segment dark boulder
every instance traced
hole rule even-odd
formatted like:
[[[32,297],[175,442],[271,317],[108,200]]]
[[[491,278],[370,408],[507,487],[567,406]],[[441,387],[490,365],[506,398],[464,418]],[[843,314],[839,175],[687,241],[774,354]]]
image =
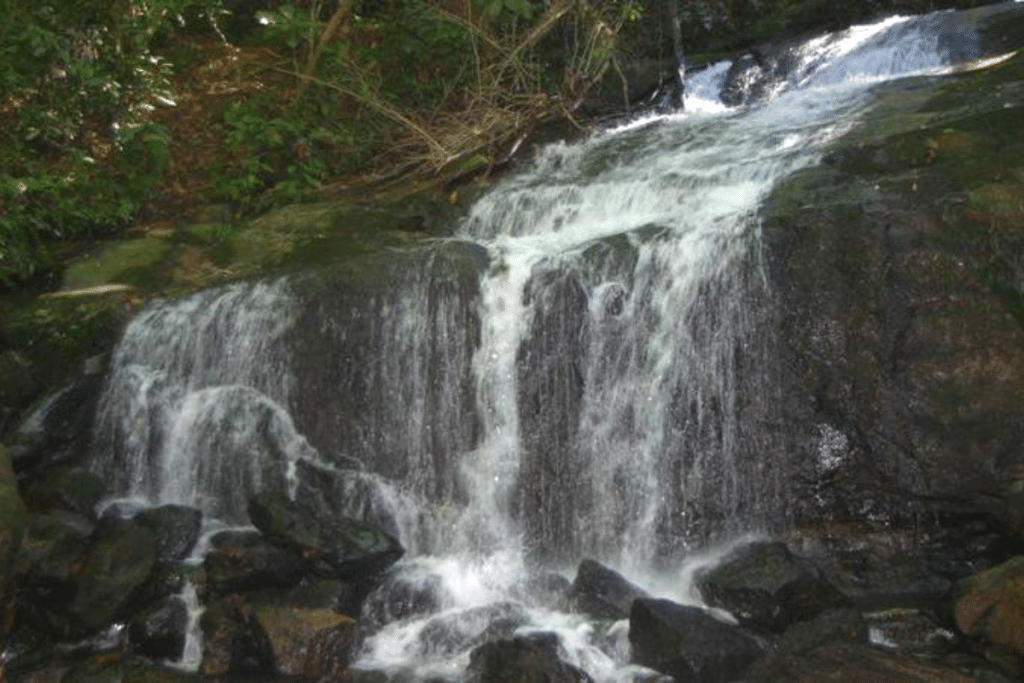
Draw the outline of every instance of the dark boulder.
[[[426,615],[439,610],[443,599],[443,585],[440,575],[422,572],[415,564],[397,565],[385,575],[380,582],[366,598],[361,613],[362,620],[371,630],[375,630],[390,622]]]
[[[68,511],[95,519],[97,505],[107,493],[106,484],[99,476],[82,468],[74,467],[54,467],[47,469],[43,475],[28,485],[25,491],[25,499],[27,507],[35,512]]]
[[[204,558],[205,580],[203,587],[204,599],[209,600],[216,596],[234,592],[258,590],[268,588],[288,588],[294,586],[314,572],[314,562],[290,550],[268,543],[259,532],[221,532],[211,539],[211,549]]]
[[[466,679],[471,683],[591,683],[592,679],[583,671],[561,660],[558,655],[559,644],[556,634],[541,633],[485,643],[472,651]]]
[[[31,515],[27,517],[24,538],[16,558],[15,574],[18,587],[18,614],[20,621],[43,633],[49,634],[56,638],[68,637],[73,631],[66,608],[76,591],[75,572],[83,561],[93,526],[86,518],[69,513],[46,515]]]
[[[629,636],[635,662],[674,677],[678,683],[722,683],[736,679],[756,660],[765,654],[765,649],[758,641],[738,628],[722,622],[700,608],[679,605],[667,600],[641,598],[634,601],[631,611]]]
[[[590,559],[584,559],[579,566],[576,577],[567,594],[571,606],[576,610],[597,619],[606,619],[615,620],[628,618],[633,600],[650,597],[644,590],[633,584],[620,574]]]
[[[75,573],[76,593],[69,606],[69,612],[86,630],[95,631],[108,625],[116,619],[125,617],[140,597],[144,595],[154,574],[157,559],[155,538],[149,530],[129,520],[105,517],[97,524],[81,566]]]
[[[222,677],[230,675],[269,677],[277,674],[273,648],[267,633],[239,596],[231,595],[216,601],[207,606],[200,619],[200,624],[203,634],[203,652],[199,671],[205,677]]]
[[[316,632],[308,642],[302,672],[303,678],[310,681],[339,680],[342,675],[346,675],[358,643],[359,629],[354,621],[349,620]]]
[[[202,521],[202,512],[195,508],[179,505],[165,505],[159,507],[145,510],[138,513],[133,518],[135,522],[153,532],[156,539],[158,558],[161,562],[170,562],[184,559],[192,550],[200,536]]]
[[[364,580],[381,573],[400,558],[405,553],[398,541],[371,523],[350,519],[326,519],[318,517],[313,511],[281,494],[265,493],[250,498],[249,515],[254,524],[270,542],[292,550],[305,557],[324,562],[332,568],[334,575],[343,580]]]
[[[140,654],[157,659],[175,660],[180,658],[184,647],[189,616],[187,608],[183,600],[176,596],[171,596],[134,616],[128,626],[128,635],[132,650]]]
[[[707,604],[727,610],[742,624],[766,631],[781,632],[792,623],[810,618],[827,609],[842,606],[848,603],[842,594],[825,579],[821,571],[809,561],[793,555],[784,544],[775,542],[755,542],[738,547],[716,566],[699,577],[696,583]]]
[[[96,408],[103,381],[102,373],[87,375],[51,395],[42,402],[39,407],[24,420],[16,433],[12,444],[11,455],[15,469],[19,472],[26,472],[42,465],[83,463],[88,456],[91,434]]]
[[[311,672],[320,669],[343,673],[357,641],[358,626],[352,618],[324,608],[297,607],[289,605],[261,604],[257,595],[255,602],[247,605],[248,612],[266,635],[272,652],[274,665],[279,673],[286,676],[301,676],[308,668]],[[308,650],[314,643],[324,654],[331,656],[332,662],[316,662]]]

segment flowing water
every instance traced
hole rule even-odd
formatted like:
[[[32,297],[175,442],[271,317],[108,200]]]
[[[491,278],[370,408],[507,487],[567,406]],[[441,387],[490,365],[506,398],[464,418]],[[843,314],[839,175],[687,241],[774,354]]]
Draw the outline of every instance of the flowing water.
[[[321,276],[236,285],[153,306],[134,321],[117,352],[96,431],[110,478],[126,496],[196,505],[225,523],[245,524],[245,498],[262,487],[293,491],[310,472],[342,478],[339,509],[384,523],[410,551],[382,589],[369,598],[363,620],[372,631],[356,666],[428,676],[457,677],[487,629],[557,632],[564,658],[603,682],[630,678],[625,624],[595,625],[550,599],[551,570],[570,574],[584,556],[612,565],[656,594],[691,603],[688,577],[708,548],[745,535],[785,527],[788,463],[778,447],[770,297],[760,263],[758,207],[777,180],[818,161],[826,145],[855,125],[875,83],[912,74],[941,73],[953,61],[974,57],[971,36],[943,33],[943,14],[918,19],[895,19],[806,42],[768,60],[717,64],[688,74],[684,111],[641,118],[574,143],[540,149],[530,167],[502,181],[474,205],[456,238],[382,264],[388,286],[349,289]],[[431,609],[411,614],[396,610],[388,595],[398,590],[431,594]]]

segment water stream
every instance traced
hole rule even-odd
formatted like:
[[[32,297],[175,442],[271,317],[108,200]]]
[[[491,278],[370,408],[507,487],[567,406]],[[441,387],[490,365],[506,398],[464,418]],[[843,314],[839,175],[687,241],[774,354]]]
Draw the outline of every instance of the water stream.
[[[581,557],[601,560],[661,596],[693,603],[688,576],[718,546],[746,535],[785,527],[788,463],[777,445],[770,295],[761,269],[757,209],[777,180],[818,161],[828,143],[855,126],[875,84],[896,77],[947,71],[951,62],[973,57],[971,36],[943,34],[943,14],[915,19],[897,18],[808,41],[775,59],[689,69],[684,111],[636,119],[576,144],[555,144],[540,150],[529,167],[498,183],[476,203],[454,240],[430,247],[392,269],[387,290],[348,297],[298,278],[219,289],[156,305],[135,319],[118,350],[96,432],[109,457],[104,469],[125,496],[197,505],[222,522],[245,524],[245,497],[261,488],[293,489],[300,464],[352,473],[352,509],[375,510],[410,551],[381,593],[370,597],[365,617],[372,630],[356,666],[456,678],[482,634],[499,622],[516,632],[557,632],[565,658],[601,682],[631,679],[624,624],[597,624],[566,612],[540,587],[553,570],[570,578]],[[430,591],[435,609],[398,618],[388,612],[388,589]]]

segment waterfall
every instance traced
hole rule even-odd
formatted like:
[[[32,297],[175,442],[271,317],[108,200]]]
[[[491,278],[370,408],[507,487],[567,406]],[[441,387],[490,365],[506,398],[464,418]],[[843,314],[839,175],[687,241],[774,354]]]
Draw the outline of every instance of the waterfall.
[[[345,513],[369,516],[399,535],[410,552],[388,581],[435,594],[436,612],[390,622],[385,595],[370,596],[372,627],[358,666],[454,677],[467,665],[470,646],[494,619],[558,633],[566,658],[603,682],[629,678],[620,627],[598,638],[591,623],[543,604],[537,582],[545,569],[569,570],[584,556],[607,562],[659,594],[687,602],[687,563],[700,550],[746,533],[778,529],[786,524],[789,466],[778,444],[771,302],[760,260],[759,206],[778,180],[818,161],[828,143],[851,129],[870,102],[870,85],[901,76],[942,72],[952,60],[973,58],[971,36],[942,36],[942,14],[915,19],[895,18],[792,46],[771,58],[739,60],[688,71],[683,111],[643,117],[594,134],[580,144],[554,144],[539,151],[530,166],[497,184],[475,203],[454,239],[376,257],[360,267],[229,286],[153,305],[134,320],[116,352],[95,428],[99,466],[122,495],[196,505],[223,522],[244,523],[245,500],[261,487],[288,490],[323,479]],[[444,632],[444,648],[430,639]]]

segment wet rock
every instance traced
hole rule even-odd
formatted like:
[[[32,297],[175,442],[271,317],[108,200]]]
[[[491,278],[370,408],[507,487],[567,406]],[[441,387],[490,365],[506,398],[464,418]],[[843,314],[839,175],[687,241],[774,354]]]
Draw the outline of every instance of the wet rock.
[[[1020,58],[1001,71],[981,70],[945,83],[900,81],[878,90],[878,106],[834,150],[833,163],[798,172],[776,186],[763,212],[767,272],[777,299],[782,414],[787,415],[783,451],[791,454],[792,518],[797,524],[858,524],[875,533],[918,535],[949,524],[949,513],[988,514],[994,501],[1002,500],[1024,465],[1024,329],[1021,322],[1020,220],[1005,215],[1003,201],[1023,150],[1017,97],[981,95],[1021,91]],[[901,559],[904,566],[922,558],[918,548],[908,548]],[[1020,25],[1020,7],[1005,21]],[[912,112],[929,112],[911,124]],[[942,587],[920,586],[937,596]],[[1009,35],[993,27],[990,34]]]
[[[358,629],[356,622],[351,618],[328,609],[272,605],[256,605],[252,607],[252,616],[268,637],[277,671],[282,675],[291,676],[304,675],[307,669],[311,672],[321,671],[343,673],[347,666],[357,639]],[[317,662],[311,649],[318,650],[331,661]]]
[[[998,566],[981,572],[962,581],[956,586],[953,597],[953,607],[956,624],[962,633],[977,640],[1004,648],[1019,657],[1024,657],[1024,556],[1020,556]]]
[[[895,608],[864,615],[869,627],[870,642],[876,646],[900,654],[928,656],[937,656],[951,651],[958,641],[957,635],[940,624],[936,616],[927,610],[907,608]]]
[[[18,611],[20,620],[41,632],[57,638],[68,637],[73,629],[67,607],[76,592],[75,575],[84,558],[93,526],[86,518],[69,513],[46,515],[30,515],[27,519],[24,538],[16,562],[16,572],[18,584]]]
[[[217,600],[208,606],[199,621],[203,634],[203,651],[199,672],[206,677],[222,677],[228,675],[251,675],[266,677],[276,674],[273,647],[267,634],[238,595]]]
[[[472,651],[466,679],[471,683],[589,683],[593,680],[583,671],[561,660],[558,656],[559,643],[556,635],[544,633],[485,643]]]
[[[98,523],[80,569],[75,572],[76,593],[69,606],[69,612],[86,630],[95,631],[112,623],[115,619],[125,617],[133,604],[145,590],[153,577],[157,559],[155,538],[149,530],[129,520],[106,518]]]
[[[270,542],[292,550],[306,557],[328,563],[337,577],[343,580],[363,580],[381,573],[400,558],[404,552],[399,542],[372,524],[351,519],[320,519],[312,511],[280,494],[269,493],[255,495],[250,501],[249,514],[254,524]]]
[[[1006,678],[986,674],[983,678],[967,674],[960,669],[907,656],[884,652],[868,645],[842,642],[835,642],[826,644],[784,662],[774,661],[775,667],[767,669],[756,663],[742,679],[746,683],[762,683],[767,680],[776,683],[874,683],[887,682],[912,683],[1005,683]]]
[[[133,518],[135,522],[153,532],[156,539],[158,558],[160,562],[170,562],[183,559],[188,556],[198,540],[201,532],[202,512],[197,509],[180,505],[166,505],[142,511]]]
[[[628,618],[633,600],[650,597],[644,590],[633,584],[620,574],[590,559],[584,559],[579,566],[575,580],[569,589],[568,596],[571,605],[577,610],[597,619],[606,619],[615,620]]]
[[[633,648],[633,658],[635,662],[674,677],[680,683],[720,683],[736,679],[757,659],[766,653],[759,642],[738,628],[718,620],[700,608],[684,606],[665,600],[640,598],[634,601],[630,614],[629,640]]]
[[[189,615],[184,601],[176,596],[172,596],[134,616],[128,627],[129,640],[134,651],[140,654],[157,659],[175,660],[180,658],[184,647]]]
[[[18,490],[17,484],[6,447],[0,443],[0,642],[3,642],[10,627],[13,616],[12,600],[14,592],[13,581],[17,564],[17,556],[22,542],[26,520],[26,512]]]
[[[72,467],[49,467],[43,476],[29,485],[25,493],[26,504],[32,511],[47,512],[56,510],[69,511],[95,519],[97,505],[107,493],[106,484],[99,476],[82,468]]]
[[[314,634],[307,646],[302,672],[304,678],[311,681],[337,680],[344,674],[348,674],[348,668],[356,648],[359,634],[355,621],[347,621],[319,631]]]
[[[21,423],[12,443],[11,455],[15,469],[20,473],[42,465],[83,462],[87,458],[94,415],[103,380],[102,374],[97,373],[85,376],[51,395]]]
[[[525,611],[521,606],[513,603],[499,603],[439,615],[429,620],[420,633],[419,639],[423,654],[432,658],[445,657],[453,657],[482,643],[511,638],[515,630],[528,622]]]
[[[739,547],[712,569],[698,578],[697,584],[706,604],[728,610],[742,624],[767,631],[781,632],[792,623],[810,618],[827,609],[843,606],[849,602],[824,577],[821,571],[807,560],[794,556],[784,544],[775,542],[756,542]]]
[[[521,343],[517,355],[517,403],[519,410],[521,446],[522,452],[516,500],[525,533],[549,553],[570,553],[583,511],[578,497],[569,504],[562,492],[583,485],[585,463],[578,458],[566,457],[573,452],[582,408],[584,376],[579,361],[587,355],[589,310],[587,295],[578,272],[542,262],[536,266],[524,290],[524,304],[532,308],[528,334]],[[564,556],[550,559],[570,559]]]
[[[266,588],[288,588],[296,585],[313,571],[313,562],[289,550],[270,544],[257,532],[246,533],[222,532],[211,540],[212,549],[205,555],[204,564],[206,578],[203,589],[205,600],[227,593],[258,590]]]
[[[433,613],[440,608],[442,596],[442,580],[438,575],[421,571],[414,565],[400,566],[386,573],[381,582],[366,598],[362,611],[362,618],[369,628],[374,630],[390,622]]]

